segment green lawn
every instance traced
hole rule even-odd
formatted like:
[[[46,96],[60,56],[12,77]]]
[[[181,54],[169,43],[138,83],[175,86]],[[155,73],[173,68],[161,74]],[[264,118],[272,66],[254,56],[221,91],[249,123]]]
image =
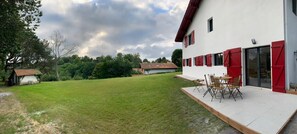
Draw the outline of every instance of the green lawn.
[[[16,86],[9,89],[13,92],[19,100],[26,108],[28,113],[34,113],[42,111],[42,114],[33,118],[40,122],[58,122],[63,125],[62,132],[69,133],[217,133],[227,126],[226,124],[214,116],[183,93],[179,88],[193,85],[189,82],[175,77],[176,73],[169,74],[162,74],[146,76],[97,80],[68,81],[58,82],[44,82],[40,84],[28,86]]]

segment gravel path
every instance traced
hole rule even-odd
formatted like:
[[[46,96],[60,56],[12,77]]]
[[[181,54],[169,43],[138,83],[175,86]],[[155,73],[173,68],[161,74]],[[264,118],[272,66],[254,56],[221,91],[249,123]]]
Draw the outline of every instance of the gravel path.
[[[0,99],[6,96],[9,96],[13,94],[10,92],[2,92],[4,93],[0,93]]]

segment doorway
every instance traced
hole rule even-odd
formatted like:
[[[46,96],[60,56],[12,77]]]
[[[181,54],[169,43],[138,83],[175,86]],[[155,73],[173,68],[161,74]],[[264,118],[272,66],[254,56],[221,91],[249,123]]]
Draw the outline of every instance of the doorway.
[[[266,47],[260,47],[247,49],[245,50],[246,56],[246,85],[255,86],[260,87],[271,88],[271,68],[270,51],[270,47],[268,46],[264,46]]]

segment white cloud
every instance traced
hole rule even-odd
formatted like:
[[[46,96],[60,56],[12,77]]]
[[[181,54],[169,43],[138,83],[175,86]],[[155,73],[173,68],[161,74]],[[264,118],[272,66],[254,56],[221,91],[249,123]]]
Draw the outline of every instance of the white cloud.
[[[45,13],[41,20],[41,25],[37,31],[37,35],[43,38],[48,38],[53,31],[58,30],[71,42],[79,44],[79,50],[77,54],[81,56],[87,55],[88,56],[95,57],[103,55],[114,55],[118,52],[125,53],[139,53],[142,58],[147,58],[149,59],[161,57],[161,56],[170,57],[173,50],[182,46],[174,42],[175,36],[189,0],[107,0],[42,0],[43,6],[41,10]]]

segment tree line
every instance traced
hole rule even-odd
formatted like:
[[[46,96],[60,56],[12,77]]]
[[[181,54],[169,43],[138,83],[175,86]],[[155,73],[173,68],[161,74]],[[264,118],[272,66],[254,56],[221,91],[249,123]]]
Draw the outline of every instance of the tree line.
[[[138,54],[125,54],[119,53],[113,57],[109,55],[105,56],[101,56],[93,58],[87,56],[79,57],[78,55],[74,55],[65,57],[61,57],[57,64],[58,66],[58,77],[56,73],[50,73],[43,75],[42,80],[47,81],[67,80],[74,79],[72,80],[91,79],[100,79],[104,78],[123,77],[128,77],[134,74],[140,74],[132,68],[140,68],[140,63],[144,62],[151,62],[147,60],[148,59],[141,60],[140,55]],[[151,61],[153,63],[165,63],[170,61],[164,57]],[[54,72],[54,67],[52,71]]]

